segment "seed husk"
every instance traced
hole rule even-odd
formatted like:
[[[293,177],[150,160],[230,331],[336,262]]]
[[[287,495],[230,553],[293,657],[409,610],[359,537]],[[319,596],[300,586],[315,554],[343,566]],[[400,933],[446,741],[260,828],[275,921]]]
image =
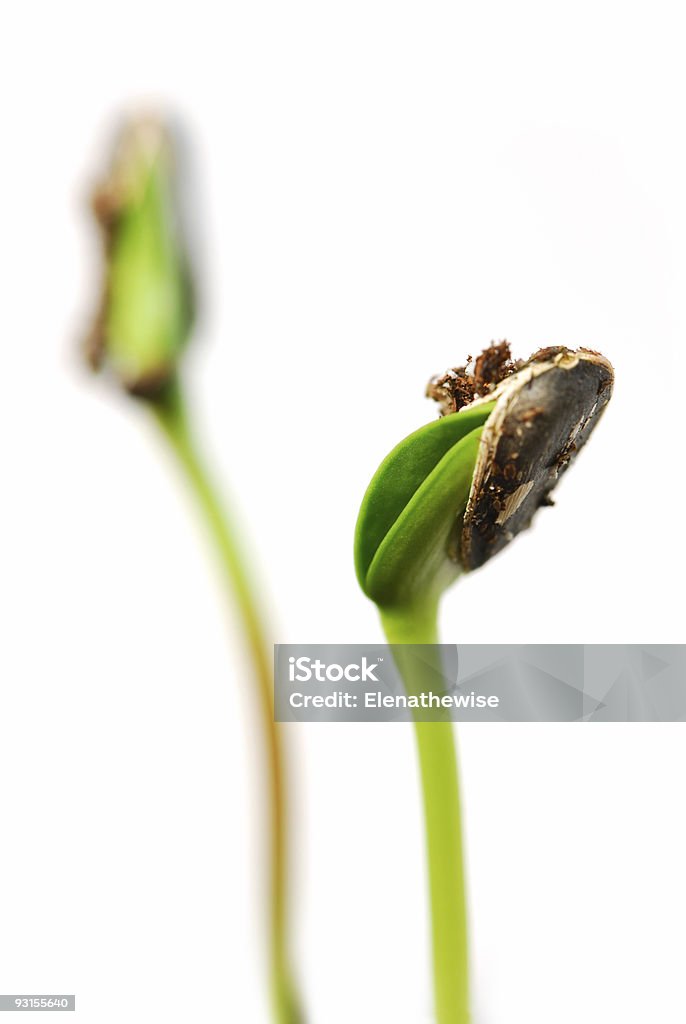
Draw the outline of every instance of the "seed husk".
[[[440,403],[444,416],[474,386],[475,399],[458,407],[457,415],[482,403],[495,401],[495,407],[484,426],[466,511],[449,545],[449,555],[467,571],[479,568],[531,524],[538,507],[552,504],[551,492],[587,440],[611,397],[614,378],[613,366],[603,355],[588,349],[547,348],[536,353],[525,363],[512,361],[508,347],[503,343],[485,351],[475,364],[489,369],[490,379],[476,378],[462,367],[430,382],[428,392]],[[450,386],[457,400],[452,404]]]

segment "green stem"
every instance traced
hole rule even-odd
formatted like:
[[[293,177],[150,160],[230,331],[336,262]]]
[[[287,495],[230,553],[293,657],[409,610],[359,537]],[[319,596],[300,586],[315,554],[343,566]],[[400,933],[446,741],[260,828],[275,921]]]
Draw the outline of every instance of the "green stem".
[[[469,1024],[469,975],[466,909],[457,760],[452,722],[447,721],[415,721],[414,725],[423,794],[427,847],[432,929],[434,989],[437,1024]],[[411,608],[380,609],[382,623],[389,643],[394,645],[393,654],[409,693],[432,688],[421,677],[417,659],[403,657],[402,644],[437,644],[437,602],[429,603]]]
[[[283,737],[273,715],[273,674],[271,653],[254,586],[233,526],[198,450],[180,389],[176,386],[166,393],[163,399],[151,406],[160,427],[196,501],[218,556],[227,589],[240,617],[253,670],[260,723],[267,764],[270,849],[269,868],[271,975],[273,1009],[277,1024],[302,1024],[303,1016],[293,976],[288,944],[286,795]]]

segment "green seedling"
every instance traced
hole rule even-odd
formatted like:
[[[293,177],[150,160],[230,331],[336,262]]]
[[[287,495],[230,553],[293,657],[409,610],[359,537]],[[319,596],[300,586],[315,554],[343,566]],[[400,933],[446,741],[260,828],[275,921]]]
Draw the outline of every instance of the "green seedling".
[[[301,1024],[303,1018],[293,976],[288,933],[286,780],[282,734],[274,721],[271,649],[250,567],[224,503],[206,466],[194,432],[184,390],[182,357],[191,333],[193,318],[192,289],[176,191],[175,150],[169,131],[156,119],[134,120],[124,126],[117,141],[108,173],[95,192],[93,207],[103,236],[104,278],[99,312],[87,343],[87,357],[93,368],[102,370],[149,412],[173,455],[205,523],[233,606],[239,617],[252,667],[266,763],[264,775],[267,790],[269,851],[268,870],[272,999],[276,1024]]]
[[[550,493],[590,435],[612,394],[612,365],[596,351],[555,348],[540,350],[526,362],[513,362],[506,342],[486,349],[471,368],[459,367],[431,380],[426,393],[440,403],[442,418],[420,428],[400,443],[382,463],[367,489],[358,517],[355,540],[355,566],[361,589],[376,605],[408,693],[421,691],[424,680],[417,676],[417,661],[403,656],[403,644],[437,644],[437,612],[442,593],[463,574],[480,567],[530,524],[539,506],[552,504]],[[468,1024],[470,1017],[468,946],[457,762],[451,721],[414,722],[424,802],[432,925],[435,1012],[438,1024]]]
[[[92,207],[101,230],[105,258],[100,307],[87,343],[87,356],[94,369],[105,369],[132,395],[153,401],[164,397],[178,376],[182,354],[191,335],[194,316],[193,289],[177,194],[174,150],[170,133],[158,121],[148,117],[127,124],[119,134],[107,176],[94,190]]]

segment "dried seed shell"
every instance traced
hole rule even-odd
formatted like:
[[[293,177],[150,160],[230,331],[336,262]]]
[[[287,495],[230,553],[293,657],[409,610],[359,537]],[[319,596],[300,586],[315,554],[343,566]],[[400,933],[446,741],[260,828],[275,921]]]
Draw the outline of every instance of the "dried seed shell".
[[[521,369],[500,383],[487,400],[496,400],[496,406],[484,427],[467,508],[451,554],[467,570],[476,569],[501,550],[520,532],[529,526],[536,511],[542,505],[551,504],[550,494],[562,474],[589,437],[611,396],[614,377],[613,368],[605,357],[589,350],[552,349],[535,357]]]

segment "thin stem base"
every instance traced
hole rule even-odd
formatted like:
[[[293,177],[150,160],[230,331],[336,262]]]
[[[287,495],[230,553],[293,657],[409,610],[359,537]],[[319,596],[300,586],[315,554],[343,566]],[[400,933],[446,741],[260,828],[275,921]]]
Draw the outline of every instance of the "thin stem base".
[[[271,975],[272,1000],[275,1024],[303,1024],[304,1018],[294,979],[289,950],[287,889],[286,770],[282,734],[273,713],[272,664],[267,636],[251,576],[225,506],[201,457],[189,423],[185,405],[176,386],[159,402],[151,406],[158,424],[181,470],[189,490],[194,497],[216,551],[227,591],[238,612],[253,668],[258,713],[266,760],[266,778],[270,844],[269,867]]]
[[[424,805],[432,928],[434,990],[437,1024],[470,1024],[468,942],[458,769],[453,726],[451,721],[415,721],[414,725]],[[435,644],[437,640],[437,609],[434,603],[415,608],[380,610],[383,627],[409,694],[429,687],[418,675],[422,669],[417,659],[403,656],[403,644]]]

